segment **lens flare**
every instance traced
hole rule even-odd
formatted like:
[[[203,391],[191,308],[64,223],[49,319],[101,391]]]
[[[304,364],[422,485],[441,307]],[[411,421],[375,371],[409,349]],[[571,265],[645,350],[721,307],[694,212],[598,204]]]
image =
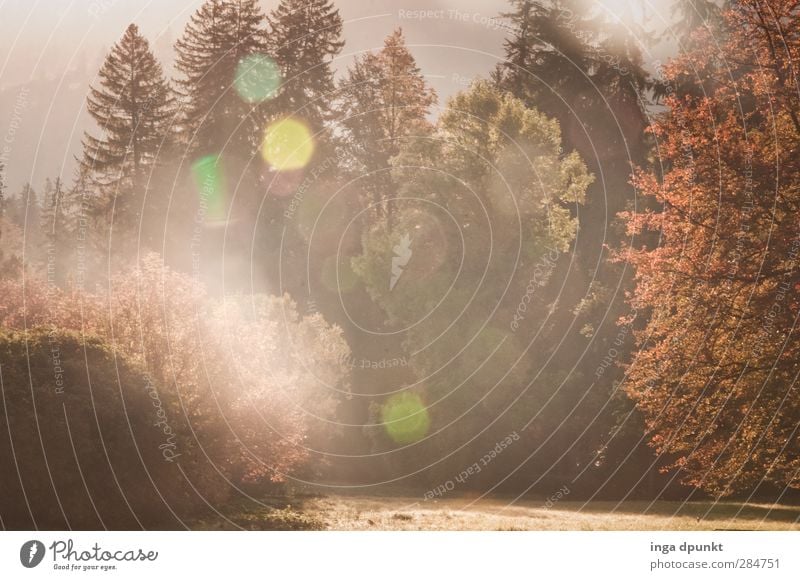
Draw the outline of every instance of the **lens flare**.
[[[237,66],[234,81],[235,90],[243,100],[249,103],[257,103],[276,98],[282,82],[280,69],[273,59],[262,54],[252,54],[242,58]]]
[[[427,409],[419,395],[406,392],[393,395],[384,405],[381,412],[381,419],[388,435],[395,443],[402,444],[413,443],[422,439],[428,432],[430,425],[430,419]]]
[[[224,175],[222,171],[222,162],[219,155],[210,155],[201,158],[194,162],[191,168],[193,179],[198,190],[200,210],[205,213],[206,218],[212,220],[222,220],[225,216],[225,190]]]
[[[299,120],[292,118],[286,118],[271,124],[267,129],[263,140],[262,151],[263,158],[277,171],[288,171],[300,169],[306,166],[312,157],[314,150],[314,144],[313,139],[307,126]]]

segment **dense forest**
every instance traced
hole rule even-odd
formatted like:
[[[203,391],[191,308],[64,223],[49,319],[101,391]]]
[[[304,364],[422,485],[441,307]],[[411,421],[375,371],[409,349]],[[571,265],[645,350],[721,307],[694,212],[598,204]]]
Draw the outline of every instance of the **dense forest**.
[[[578,0],[510,0],[504,53],[495,68],[443,103],[430,86],[400,28],[389,32],[381,49],[357,54],[343,71],[333,66],[345,47],[342,18],[332,0],[282,0],[267,14],[256,0],[205,0],[175,45],[175,78],[169,78],[134,23],[109,51],[85,103],[96,125],[86,131],[77,173],[9,193],[0,180],[0,487],[0,518],[6,528],[172,528],[228,502],[304,490],[409,490],[421,498],[443,493],[507,493],[547,496],[565,486],[577,498],[793,498],[800,487],[800,347],[797,325],[800,308],[800,2],[793,0],[680,1],[675,26],[666,32],[680,43],[680,55],[661,64],[647,55],[651,31],[634,29]],[[457,490],[441,487],[461,474]]]

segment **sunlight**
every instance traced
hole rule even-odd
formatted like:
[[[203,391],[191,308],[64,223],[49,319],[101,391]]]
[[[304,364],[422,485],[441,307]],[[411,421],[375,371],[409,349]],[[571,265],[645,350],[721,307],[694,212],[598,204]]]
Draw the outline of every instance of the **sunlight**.
[[[263,158],[277,171],[286,171],[304,168],[310,160],[314,151],[314,141],[307,126],[299,120],[288,117],[272,124],[267,128],[263,142],[262,151]]]
[[[430,426],[430,418],[426,406],[418,394],[405,392],[392,396],[384,405],[381,412],[381,419],[388,435],[395,443],[402,444],[414,443],[425,437]]]
[[[642,25],[646,19],[647,11],[647,7],[646,0],[594,0],[598,9],[610,19],[628,25]]]
[[[200,208],[207,218],[211,220],[219,220],[224,218],[225,212],[225,206],[224,179],[222,171],[220,155],[209,155],[197,160],[191,167],[193,179],[198,192]]]
[[[280,67],[270,57],[260,54],[253,54],[242,58],[237,67],[234,82],[234,86],[240,97],[249,103],[257,103],[274,98],[280,89],[281,83]]]

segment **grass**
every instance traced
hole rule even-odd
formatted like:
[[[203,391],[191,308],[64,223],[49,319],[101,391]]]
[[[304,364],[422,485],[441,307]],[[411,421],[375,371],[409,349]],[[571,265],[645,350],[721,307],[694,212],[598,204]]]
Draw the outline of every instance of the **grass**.
[[[195,529],[354,530],[492,530],[512,531],[535,530],[800,530],[800,506],[752,504],[732,502],[648,502],[642,501],[589,503],[562,500],[548,508],[543,501],[525,500],[511,504],[509,499],[444,498],[425,502],[422,498],[331,495],[300,498],[269,498],[258,505],[231,504],[224,511],[224,517],[217,516],[196,522]]]
[[[326,528],[325,522],[321,519],[312,510],[306,511],[303,507],[303,501],[295,498],[286,498],[268,497],[256,503],[252,501],[245,501],[235,502],[222,507],[216,514],[211,514],[190,523],[191,528],[197,530],[270,530],[281,531],[304,530],[320,530]]]

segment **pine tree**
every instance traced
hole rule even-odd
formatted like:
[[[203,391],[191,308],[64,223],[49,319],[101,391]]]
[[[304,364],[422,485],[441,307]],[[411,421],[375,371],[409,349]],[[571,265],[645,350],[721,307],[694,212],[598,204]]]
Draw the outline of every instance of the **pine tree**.
[[[722,10],[728,2],[723,2],[721,6],[713,0],[677,0],[672,8],[672,13],[678,17],[678,21],[665,32],[665,36],[678,37],[684,50],[689,48],[693,43],[691,37],[695,30],[702,26],[720,24]]]
[[[59,176],[54,180],[46,179],[40,216],[41,230],[41,240],[43,247],[43,256],[48,282],[62,284],[65,279],[65,275],[70,250],[69,237],[69,228],[67,219],[67,200],[63,182]]]
[[[383,49],[377,53],[368,53],[358,58],[341,84],[342,122],[346,129],[348,150],[354,158],[355,168],[365,184],[378,215],[391,215],[392,205],[384,203],[396,192],[389,168],[391,159],[397,155],[406,140],[430,131],[432,125],[425,119],[436,100],[436,94],[427,84],[406,44],[401,29],[397,29],[385,41]]]
[[[7,202],[5,195],[6,190],[5,181],[5,163],[0,159],[0,279],[5,275],[5,264],[6,260],[4,256],[3,247],[3,230],[6,225],[5,221]]]
[[[645,108],[652,86],[641,55],[641,38],[650,39],[643,29],[634,36],[627,28],[606,21],[583,0],[512,0],[513,11],[505,15],[510,21],[512,31],[505,45],[506,57],[492,76],[498,86],[559,121],[564,132],[565,149],[578,151],[598,178],[587,190],[587,203],[579,213],[580,234],[575,243],[574,254],[562,259],[553,279],[564,279],[562,292],[559,284],[543,291],[556,306],[550,318],[559,347],[553,350],[553,361],[576,376],[592,377],[612,348],[623,359],[632,346],[631,333],[626,327],[623,340],[618,339],[620,330],[614,323],[629,311],[622,296],[632,285],[631,276],[609,260],[607,245],[629,243],[618,226],[617,214],[633,203],[635,192],[629,184],[631,165],[644,162],[648,149],[644,136],[647,119]],[[589,462],[599,466],[621,447],[617,436],[610,452],[606,444],[612,437],[615,415],[622,416],[631,406],[623,398],[614,396],[617,382],[625,378],[617,367],[607,369],[591,388],[594,397],[589,396],[587,381],[576,381],[563,389],[568,401],[582,402],[580,412],[600,418],[592,421],[593,432],[564,436],[573,443],[567,456],[572,467]],[[628,462],[634,482],[649,466],[649,457]],[[622,444],[622,456],[642,450],[638,435]],[[577,362],[574,353],[583,353]]]
[[[665,30],[663,36],[671,41],[678,40],[680,52],[689,52],[702,45],[711,30],[719,31],[722,24],[723,9],[729,4],[728,0],[724,0],[721,4],[714,0],[677,0],[672,7],[673,16],[677,18],[676,22]],[[669,85],[659,81],[655,86],[655,99],[660,102],[667,98],[671,89],[680,94],[698,96],[713,92],[714,88],[708,84],[715,75],[715,67],[717,63],[707,63],[705,67],[673,76]],[[699,84],[695,81],[699,78],[703,80],[704,84]]]
[[[498,85],[524,101],[529,106],[535,106],[547,114],[555,116],[563,123],[576,104],[569,101],[580,97],[590,85],[589,80],[583,73],[590,70],[595,52],[592,43],[596,34],[596,24],[587,14],[583,0],[511,0],[513,11],[501,15],[510,22],[511,34],[504,43],[506,58],[499,65],[493,76]]]
[[[177,82],[182,102],[182,130],[186,147],[197,155],[228,153],[250,157],[259,147],[263,125],[259,112],[260,108],[237,95],[234,85],[237,68],[246,56],[266,53],[267,47],[264,26],[265,18],[257,0],[206,0],[190,19],[181,38],[176,43],[177,60],[176,68],[183,75]]]
[[[40,244],[40,207],[37,193],[29,183],[25,183],[19,193],[8,200],[7,209],[8,220],[20,228],[24,242],[24,262],[33,263]]]
[[[87,99],[87,109],[102,131],[101,138],[85,134],[82,169],[101,191],[97,209],[103,219],[109,219],[113,203],[114,221],[128,228],[135,222],[140,200],[147,190],[152,171],[157,165],[159,157],[169,138],[169,124],[173,114],[173,95],[160,65],[151,53],[147,40],[141,36],[136,25],[131,24],[119,42],[113,46],[99,72],[100,86],[92,88]]]
[[[283,115],[295,115],[305,120],[314,134],[322,130],[325,124],[334,118],[333,106],[335,86],[332,62],[344,46],[342,38],[342,19],[330,0],[282,0],[268,18],[270,30],[269,37],[270,51],[280,66],[284,83],[280,94],[276,100],[274,110]]]
[[[4,162],[0,159],[0,220],[5,217],[6,205],[6,199],[5,194],[6,190],[5,179],[5,166]]]

